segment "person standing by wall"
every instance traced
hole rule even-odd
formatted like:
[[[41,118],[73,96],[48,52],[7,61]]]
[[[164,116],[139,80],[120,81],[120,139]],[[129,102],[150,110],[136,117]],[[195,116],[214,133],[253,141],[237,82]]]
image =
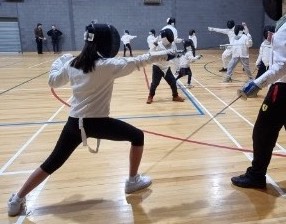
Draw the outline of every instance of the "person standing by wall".
[[[59,43],[60,37],[62,34],[62,32],[61,31],[57,29],[55,25],[52,25],[52,29],[47,32],[47,35],[51,37],[52,44],[53,48],[54,54],[59,53]]]
[[[40,23],[38,23],[36,28],[34,29],[34,33],[37,46],[37,50],[38,54],[43,54],[43,40],[47,40],[46,39],[44,36],[42,28],[42,24]]]

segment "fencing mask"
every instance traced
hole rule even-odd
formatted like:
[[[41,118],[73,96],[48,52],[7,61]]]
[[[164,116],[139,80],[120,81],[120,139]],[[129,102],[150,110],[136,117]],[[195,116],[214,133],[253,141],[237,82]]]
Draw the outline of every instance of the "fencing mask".
[[[264,9],[267,15],[272,19],[276,21],[278,21],[282,16],[282,0],[263,0],[263,3]]]
[[[185,50],[188,49],[186,48],[191,46],[193,49],[194,46],[193,41],[190,39],[186,39],[188,40],[184,40],[183,45]]]
[[[101,24],[95,23],[97,24],[91,24],[86,27],[86,30],[84,38],[86,42],[92,42],[96,44],[96,49],[97,51],[102,57],[107,58],[111,58],[116,56],[119,50],[120,46],[120,36],[117,30],[114,26],[107,24]]]
[[[153,29],[152,28],[149,32],[149,34],[151,34],[155,36],[155,30]]]
[[[242,25],[235,25],[234,30],[234,32],[236,36],[243,32],[244,28]]]
[[[235,22],[233,20],[229,20],[228,22],[227,20],[227,25],[228,29],[232,29],[235,25]]]
[[[169,44],[173,42],[174,40],[174,35],[172,31],[172,30],[167,28],[167,29],[162,30],[161,29],[160,34],[162,41],[162,42],[167,44],[166,39],[169,43]]]
[[[175,18],[171,17],[170,16],[167,20],[167,24],[172,25],[172,24],[175,25],[176,21],[175,22]]]
[[[267,39],[268,35],[268,31],[274,33],[275,31],[275,26],[267,25],[264,27],[263,34],[264,38]]]

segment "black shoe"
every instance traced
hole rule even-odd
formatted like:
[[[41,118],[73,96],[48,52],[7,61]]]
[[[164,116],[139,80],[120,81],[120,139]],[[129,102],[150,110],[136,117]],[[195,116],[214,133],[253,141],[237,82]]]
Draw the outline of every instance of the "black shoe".
[[[264,178],[256,178],[252,177],[248,174],[247,173],[236,177],[232,177],[231,180],[233,185],[244,188],[257,188],[262,189],[266,188],[266,179],[264,175]]]
[[[227,70],[227,69],[223,67],[223,68],[220,69],[219,72],[226,72]]]

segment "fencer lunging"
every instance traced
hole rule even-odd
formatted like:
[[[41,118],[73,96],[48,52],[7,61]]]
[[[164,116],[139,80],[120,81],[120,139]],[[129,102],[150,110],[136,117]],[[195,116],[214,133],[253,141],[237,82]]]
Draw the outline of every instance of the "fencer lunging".
[[[152,182],[150,177],[144,175],[140,175],[138,171],[143,153],[144,143],[144,135],[143,131],[123,121],[109,117],[110,111],[110,105],[113,89],[115,79],[128,75],[139,68],[157,61],[166,61],[168,58],[168,51],[162,51],[155,54],[149,53],[129,58],[116,57],[120,46],[120,37],[116,28],[108,24],[88,24],[84,37],[85,39],[85,44],[80,54],[75,58],[70,54],[65,54],[53,62],[49,77],[49,83],[50,87],[56,88],[64,85],[70,82],[73,95],[72,97],[70,114],[58,140],[53,150],[50,155],[29,177],[17,193],[13,194],[8,201],[8,216],[14,216],[19,215],[25,208],[26,195],[30,192],[64,164],[81,143],[86,143],[86,139],[90,137],[93,138],[104,139],[116,141],[126,141],[130,142],[129,160],[129,175],[125,182],[125,193],[129,194],[141,189],[148,187]]]

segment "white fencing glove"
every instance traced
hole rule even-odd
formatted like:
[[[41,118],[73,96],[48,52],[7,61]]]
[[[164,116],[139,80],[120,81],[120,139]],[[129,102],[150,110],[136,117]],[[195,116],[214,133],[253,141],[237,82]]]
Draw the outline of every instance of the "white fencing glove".
[[[242,99],[245,100],[248,98],[252,98],[257,96],[257,94],[261,89],[261,88],[257,86],[254,82],[255,81],[248,81],[242,88],[237,90],[237,93],[239,97],[240,95]]]

